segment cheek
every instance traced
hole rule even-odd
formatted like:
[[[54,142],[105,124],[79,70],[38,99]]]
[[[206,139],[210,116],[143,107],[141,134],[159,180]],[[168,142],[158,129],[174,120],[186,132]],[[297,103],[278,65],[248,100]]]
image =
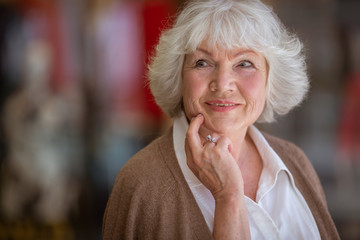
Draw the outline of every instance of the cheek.
[[[245,91],[248,98],[258,101],[264,101],[266,92],[266,78],[261,74],[254,74],[251,78],[247,79],[247,80],[244,86]]]
[[[249,105],[247,106],[251,107],[252,111],[261,112],[263,108],[265,103],[266,93],[266,81],[265,77],[261,74],[255,74],[250,78],[246,79],[243,83],[241,92],[246,101]]]
[[[197,78],[191,75],[184,75],[183,84],[183,89],[182,94],[183,98],[183,102],[186,114],[189,117],[194,116],[199,113],[200,109],[200,100],[201,98],[204,94],[204,84]]]
[[[184,75],[183,84],[183,99],[187,101],[191,101],[191,102],[195,101],[200,98],[203,94],[206,87],[204,83],[204,81],[200,80],[200,78],[191,74],[187,74],[189,75]]]

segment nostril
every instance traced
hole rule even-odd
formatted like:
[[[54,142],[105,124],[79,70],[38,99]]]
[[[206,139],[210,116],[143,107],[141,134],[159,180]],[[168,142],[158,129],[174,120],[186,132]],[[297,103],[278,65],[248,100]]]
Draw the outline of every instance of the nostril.
[[[231,78],[225,78],[227,79],[222,78],[219,78],[212,80],[209,85],[209,90],[214,92],[217,91],[234,91],[236,87],[236,85],[234,81],[233,82]]]
[[[209,87],[210,91],[213,91],[214,92],[218,90],[218,89],[217,85],[215,81],[211,81]]]

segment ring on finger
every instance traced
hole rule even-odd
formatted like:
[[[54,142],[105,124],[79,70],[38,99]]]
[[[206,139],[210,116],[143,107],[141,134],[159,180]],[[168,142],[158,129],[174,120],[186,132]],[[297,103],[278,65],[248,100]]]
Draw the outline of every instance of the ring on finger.
[[[216,139],[212,137],[210,136],[212,135],[208,135],[206,139],[207,139],[207,141],[211,142],[216,143]]]

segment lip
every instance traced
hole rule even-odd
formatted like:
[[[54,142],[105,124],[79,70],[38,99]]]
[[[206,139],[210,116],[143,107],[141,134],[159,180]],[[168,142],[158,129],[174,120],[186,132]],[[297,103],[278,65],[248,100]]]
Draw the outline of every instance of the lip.
[[[232,101],[226,100],[209,100],[211,101],[206,101],[205,104],[210,107],[213,111],[220,112],[227,112],[232,110],[240,106],[241,104]]]

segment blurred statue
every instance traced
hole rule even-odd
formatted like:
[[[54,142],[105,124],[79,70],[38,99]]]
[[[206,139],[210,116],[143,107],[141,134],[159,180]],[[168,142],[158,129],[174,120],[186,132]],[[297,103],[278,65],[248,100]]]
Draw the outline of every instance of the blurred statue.
[[[53,65],[52,49],[48,42],[41,40],[35,40],[28,43],[24,58],[24,82],[22,88],[8,100],[5,106],[5,133],[9,148],[8,155],[3,167],[1,192],[2,208],[5,217],[10,220],[16,220],[24,218],[33,218],[43,222],[51,224],[66,221],[72,209],[76,206],[79,193],[79,180],[82,174],[82,147],[80,142],[82,109],[80,99],[77,92],[72,89],[67,89],[57,92],[52,91],[49,84]]]

